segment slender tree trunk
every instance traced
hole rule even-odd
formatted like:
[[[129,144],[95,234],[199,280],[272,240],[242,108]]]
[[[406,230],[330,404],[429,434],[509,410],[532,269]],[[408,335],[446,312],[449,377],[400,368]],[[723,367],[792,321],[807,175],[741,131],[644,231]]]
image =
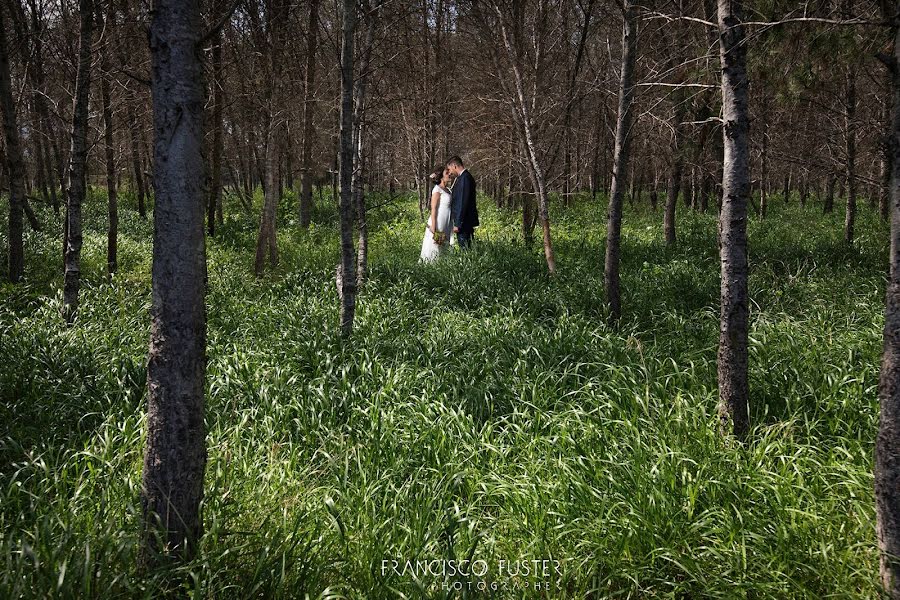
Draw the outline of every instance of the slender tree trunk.
[[[845,242],[849,245],[853,244],[855,232],[856,206],[856,123],[855,119],[856,105],[856,75],[855,68],[851,65],[848,72],[846,90],[846,151],[847,155],[846,170],[847,193],[844,234]]]
[[[553,250],[549,215],[549,206],[543,169],[540,163],[532,130],[532,124],[530,110],[530,104],[526,97],[517,53],[514,49],[502,15],[500,13],[500,28],[504,43],[511,65],[513,76],[515,112],[523,141],[533,187],[538,200],[538,213],[542,226],[544,254],[549,273],[553,275],[556,271],[555,254]]]
[[[748,390],[748,339],[749,317],[747,242],[747,205],[750,189],[750,174],[748,84],[746,66],[746,49],[741,0],[718,0],[718,18],[722,80],[724,149],[723,197],[720,217],[721,303],[718,361],[719,409],[720,425],[723,432],[730,430],[739,438],[743,438],[749,429]]]
[[[823,204],[823,214],[827,214],[833,212],[836,180],[836,177],[834,173],[829,173],[827,177],[825,196]]]
[[[24,275],[23,207],[25,200],[25,173],[22,155],[20,134],[16,117],[9,62],[9,48],[6,37],[6,25],[2,6],[0,6],[0,109],[2,109],[6,147],[5,151],[10,190],[8,252],[8,271],[10,282],[19,283]]]
[[[217,218],[217,211],[221,210],[222,196],[221,165],[222,161],[223,133],[222,129],[223,111],[223,97],[222,38],[221,33],[217,32],[212,43],[212,100],[213,104],[212,121],[213,138],[212,142],[210,168],[211,172],[209,194],[207,202],[207,229],[210,236],[214,236]]]
[[[891,119],[887,142],[890,159],[890,198],[891,220],[890,268],[886,297],[886,309],[883,352],[879,385],[880,418],[875,448],[875,461],[874,468],[877,534],[880,553],[880,577],[885,591],[892,600],[900,600],[900,495],[900,30],[897,26],[898,10],[896,4],[892,7],[893,16],[889,12],[889,2],[883,5],[884,18],[892,20],[893,47],[891,57],[882,57],[888,67],[891,83]]]
[[[276,219],[277,209],[281,193],[281,180],[278,172],[281,141],[281,131],[284,123],[282,115],[282,91],[281,63],[283,40],[283,28],[288,16],[289,6],[285,0],[271,3],[267,16],[270,44],[268,50],[270,54],[267,109],[266,142],[264,160],[264,203],[261,216],[255,256],[255,273],[257,277],[261,276],[266,266],[266,256],[270,268],[275,268],[278,262]]]
[[[204,413],[206,350],[204,201],[203,112],[205,93],[199,44],[201,21],[198,0],[156,0],[150,27],[154,129],[154,190],[155,194],[151,329],[148,369],[147,433],[142,478],[143,537],[139,561],[147,569],[170,558],[176,561],[192,559],[203,530],[200,508],[206,460]]]
[[[619,269],[623,195],[625,184],[623,176],[628,168],[631,137],[633,86],[633,74],[636,51],[636,29],[635,8],[631,0],[624,0],[621,67],[617,123],[611,187],[608,210],[604,281],[611,320],[619,320],[621,313],[621,301]]]
[[[356,298],[355,250],[353,243],[353,114],[354,70],[354,35],[357,9],[356,0],[343,0],[343,11],[341,59],[341,101],[340,124],[340,199],[339,203],[341,248],[341,261],[338,271],[337,282],[341,304],[340,309],[341,334],[346,337],[352,333]]]
[[[681,188],[684,165],[684,158],[683,139],[686,135],[683,124],[687,110],[687,96],[685,88],[680,88],[673,94],[674,114],[674,132],[672,164],[669,187],[664,216],[664,232],[666,245],[671,247],[676,241],[676,212],[678,195]]]
[[[113,133],[114,128],[109,77],[109,46],[110,40],[114,39],[112,31],[115,25],[113,3],[109,5],[106,23],[107,48],[101,49],[101,67],[104,72],[100,80],[102,109],[104,128],[104,144],[108,203],[107,270],[110,276],[117,271],[118,210],[115,161],[115,151]],[[103,15],[98,5],[96,9],[98,27],[103,28]]]
[[[77,312],[80,281],[80,254],[83,240],[82,236],[81,207],[86,195],[86,169],[88,110],[91,68],[91,51],[93,24],[93,0],[79,0],[80,22],[79,58],[76,78],[70,153],[68,194],[66,211],[67,237],[64,260],[65,268],[64,273],[63,316],[70,324],[74,319]]]
[[[762,137],[761,160],[760,187],[760,218],[765,219],[767,215],[768,197],[766,184],[767,176],[767,161],[768,157],[767,153],[768,147],[768,124],[764,117],[762,125],[763,126]],[[767,115],[768,101],[765,101],[764,114]]]
[[[356,180],[354,184],[354,191],[357,214],[358,241],[357,254],[357,288],[361,290],[366,281],[368,268],[368,236],[364,186],[363,179],[365,172],[365,156],[362,149],[362,142],[359,141],[357,151],[357,161]],[[363,136],[364,128],[360,125],[359,135]]]
[[[364,167],[365,167],[364,144],[364,124],[366,111],[367,91],[367,86],[374,43],[374,36],[380,12],[377,7],[372,11],[366,2],[364,6],[366,14],[366,37],[359,66],[360,76],[356,83],[352,141],[354,148],[355,165],[353,180],[353,190],[357,212],[358,239],[357,258],[357,290],[361,289],[365,282],[367,275],[368,243],[368,233],[366,219]]]
[[[681,186],[682,166],[680,160],[676,159],[672,167],[666,201],[664,216],[664,230],[666,245],[671,247],[676,241],[676,230],[675,219],[678,194]]]
[[[307,229],[311,221],[312,193],[314,176],[313,172],[312,153],[313,139],[315,135],[314,120],[315,97],[316,56],[318,41],[318,18],[319,0],[310,0],[309,7],[309,21],[307,39],[306,69],[304,89],[303,122],[302,174],[300,204],[300,226]]]
[[[145,186],[141,161],[138,137],[138,127],[130,97],[125,100],[125,109],[127,125],[129,136],[130,153],[134,180],[134,186],[137,199],[137,209],[139,214],[142,218],[146,218],[145,195]]]

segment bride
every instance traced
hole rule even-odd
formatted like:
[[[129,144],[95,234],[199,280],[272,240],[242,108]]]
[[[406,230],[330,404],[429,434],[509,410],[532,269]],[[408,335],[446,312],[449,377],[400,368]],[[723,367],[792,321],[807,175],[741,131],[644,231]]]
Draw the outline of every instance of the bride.
[[[434,260],[447,251],[447,247],[454,244],[450,222],[451,218],[451,197],[448,187],[450,180],[450,172],[443,166],[439,166],[430,174],[430,181],[435,183],[431,196],[431,209],[422,244],[420,261],[429,262]]]

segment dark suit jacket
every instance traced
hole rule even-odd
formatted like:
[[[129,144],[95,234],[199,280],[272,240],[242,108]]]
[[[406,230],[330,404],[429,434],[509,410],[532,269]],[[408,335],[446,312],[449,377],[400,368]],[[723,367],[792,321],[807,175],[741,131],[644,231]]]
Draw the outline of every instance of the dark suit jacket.
[[[472,233],[479,223],[476,201],[476,183],[469,171],[465,170],[458,177],[452,189],[451,212],[454,226],[458,228],[460,233]]]

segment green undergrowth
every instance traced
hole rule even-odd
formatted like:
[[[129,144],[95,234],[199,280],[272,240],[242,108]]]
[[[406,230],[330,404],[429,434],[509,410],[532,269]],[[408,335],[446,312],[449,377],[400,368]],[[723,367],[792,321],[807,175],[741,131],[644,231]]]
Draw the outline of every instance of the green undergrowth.
[[[608,326],[603,301],[604,199],[579,198],[573,208],[551,207],[559,275],[548,277],[540,244],[522,244],[519,215],[483,200],[476,250],[425,266],[417,263],[424,227],[412,198],[372,194],[370,278],[359,298],[353,338],[338,336],[336,213],[326,193],[307,232],[297,226],[295,197],[288,194],[278,212],[279,266],[260,280],[251,275],[257,220],[228,197],[225,221],[209,241],[206,529],[196,560],[179,570],[138,575],[135,571],[149,319],[152,218],[140,219],[127,192],[121,197],[119,273],[106,278],[104,192],[96,189],[86,205],[80,313],[74,327],[65,327],[59,316],[61,298],[60,219],[47,207],[37,207],[45,231],[26,233],[27,282],[0,290],[0,597],[156,597],[167,581],[178,580],[195,598],[434,598],[457,597],[870,598],[878,594],[872,470],[888,227],[863,206],[854,248],[842,243],[842,215],[773,200],[767,220],[751,219],[751,437],[743,446],[716,433],[716,357],[719,283],[715,217],[679,208],[678,243],[664,247],[660,215],[643,206],[626,207],[622,250],[623,322]],[[467,578],[395,573],[382,561],[485,560],[487,574]],[[560,561],[548,576],[510,572],[510,565],[538,559]]]

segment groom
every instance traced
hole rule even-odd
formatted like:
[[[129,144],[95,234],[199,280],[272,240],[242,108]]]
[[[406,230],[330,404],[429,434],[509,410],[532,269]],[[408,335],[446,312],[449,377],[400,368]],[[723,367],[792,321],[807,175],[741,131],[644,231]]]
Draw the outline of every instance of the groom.
[[[476,203],[476,183],[470,172],[466,169],[462,160],[459,156],[452,156],[447,163],[447,167],[454,182],[452,189],[451,210],[451,215],[454,226],[453,231],[457,236],[457,241],[462,249],[469,248],[474,236],[474,228],[480,225]]]

